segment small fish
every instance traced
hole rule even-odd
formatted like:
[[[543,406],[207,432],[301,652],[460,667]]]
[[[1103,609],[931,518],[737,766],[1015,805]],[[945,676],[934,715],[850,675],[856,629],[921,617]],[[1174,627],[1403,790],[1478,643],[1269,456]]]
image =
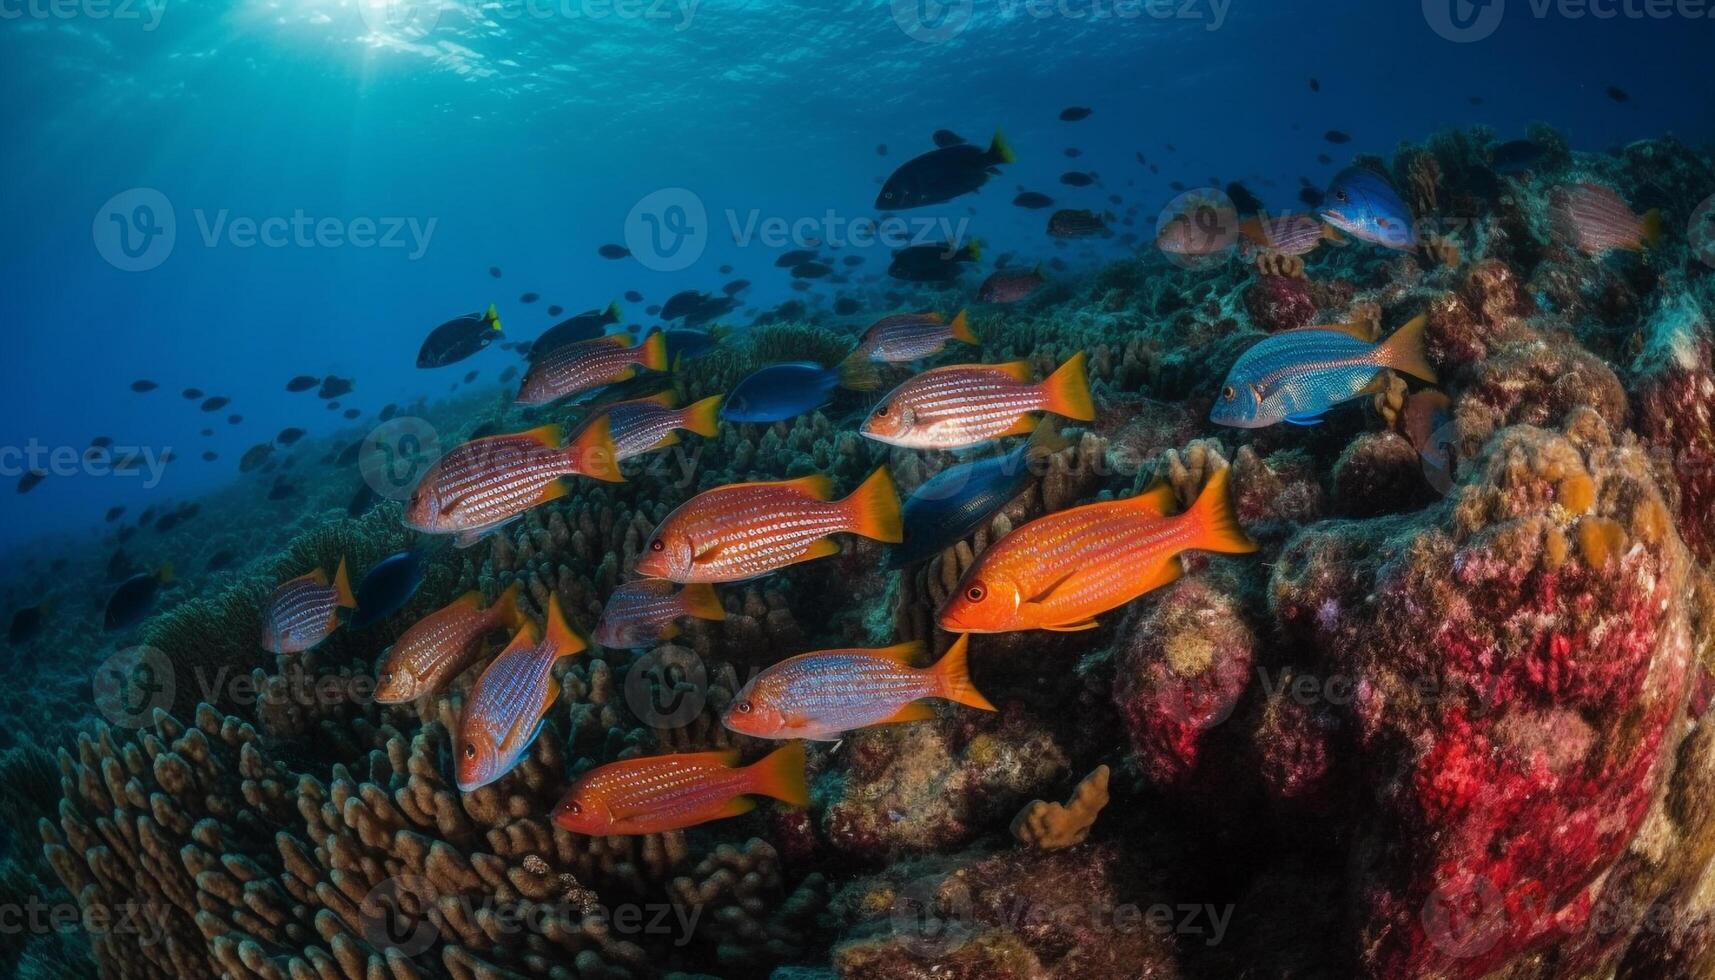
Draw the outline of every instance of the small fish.
[[[233,550],[222,549],[209,558],[205,565],[205,571],[212,572],[221,571],[237,563],[237,555]]]
[[[534,360],[558,348],[573,343],[601,338],[607,326],[618,322],[622,316],[622,312],[616,301],[602,310],[593,310],[574,316],[556,324],[535,340],[529,348],[528,357]]]
[[[156,572],[133,575],[118,586],[109,598],[104,611],[104,629],[109,632],[134,626],[146,616],[160,587],[174,583],[172,563],[164,563]],[[115,570],[114,564],[125,564],[122,552],[116,552],[109,568],[110,574]]]
[[[597,417],[607,420],[618,460],[623,460],[679,443],[678,430],[683,429],[705,437],[715,437],[718,427],[719,409],[724,396],[710,396],[683,408],[676,408],[676,395],[671,391],[644,398],[614,403],[606,406],[584,423],[585,427],[594,424]],[[571,436],[574,442],[583,434],[581,427]]]
[[[488,268],[489,275],[493,278],[498,279],[502,277],[502,270],[498,267],[492,266]]]
[[[965,140],[957,134],[947,129],[938,129],[932,135],[932,141],[937,148],[942,148],[964,144]]]
[[[731,422],[771,423],[795,417],[827,404],[836,388],[843,387],[853,390],[872,390],[880,381],[873,368],[863,361],[853,361],[849,358],[836,368],[826,368],[815,362],[786,362],[764,366],[747,376],[729,393],[720,413],[721,419]]]
[[[1061,121],[1071,122],[1080,121],[1089,117],[1092,113],[1092,109],[1085,107],[1074,106],[1063,109],[1058,116]]]
[[[232,414],[228,416],[227,421],[230,425],[240,425],[244,420],[243,416],[239,414]]]
[[[938,148],[907,161],[885,180],[874,205],[878,210],[901,210],[945,202],[980,189],[996,171],[999,165],[1016,163],[1016,157],[998,130],[987,149],[968,143],[961,143]]]
[[[1385,176],[1368,167],[1354,166],[1339,172],[1329,187],[1318,216],[1337,229],[1361,240],[1399,250],[1413,250],[1419,245],[1411,211]]]
[[[400,703],[438,694],[478,658],[482,648],[479,640],[501,628],[517,634],[529,625],[516,604],[523,583],[515,581],[486,609],[481,592],[471,591],[413,624],[383,653],[377,672],[376,702],[385,704]]]
[[[1192,258],[1200,258],[1217,254],[1231,247],[1238,238],[1239,222],[1236,209],[1230,201],[1194,194],[1181,200],[1181,207],[1161,224],[1155,237],[1155,246],[1164,253]]]
[[[219,458],[217,453],[211,450],[206,450],[201,454],[201,458],[206,462],[214,462]]]
[[[657,371],[667,371],[666,340],[663,331],[655,330],[633,347],[631,335],[621,333],[561,346],[548,352],[532,362],[521,383],[516,403],[528,405],[546,404],[634,377],[640,368]]]
[[[1265,210],[1263,202],[1241,182],[1235,181],[1228,183],[1225,188],[1226,195],[1239,214],[1257,214]]]
[[[288,427],[276,435],[276,442],[283,446],[289,446],[300,440],[306,433],[304,429],[295,427]]]
[[[1586,183],[1555,188],[1550,197],[1551,223],[1558,237],[1588,256],[1597,256],[1609,250],[1642,251],[1659,247],[1662,233],[1662,213],[1656,208],[1641,216],[1637,215],[1619,194],[1605,186]]]
[[[719,343],[723,336],[722,328],[717,327],[711,330],[682,328],[666,329],[667,358],[669,364],[680,363],[696,359],[712,351]]]
[[[886,144],[878,144],[876,147],[876,154],[879,156],[886,156],[888,152],[888,148]]]
[[[478,376],[480,372],[475,370],[473,370],[466,373],[462,380],[462,383],[468,384],[474,381]]]
[[[1266,250],[1285,255],[1297,256],[1309,253],[1325,241],[1341,241],[1339,235],[1330,227],[1322,223],[1315,215],[1303,213],[1288,213],[1272,216],[1265,213],[1243,221],[1239,226],[1240,236],[1248,252]]]
[[[322,382],[318,376],[300,375],[289,380],[286,385],[286,391],[294,393],[300,393],[317,387]]]
[[[347,514],[351,517],[359,517],[368,512],[380,499],[378,495],[366,480],[360,484],[347,506]]]
[[[203,398],[205,393],[200,389],[192,387],[193,388],[187,388],[182,391],[182,396],[187,400],[197,400]]]
[[[203,401],[200,407],[202,412],[215,412],[227,406],[230,402],[230,398],[223,396],[214,396]]]
[[[675,637],[680,631],[676,620],[685,617],[714,621],[724,621],[726,614],[711,584],[705,583],[690,584],[676,590],[673,583],[662,579],[643,579],[620,585],[608,598],[593,632],[593,639],[597,644],[610,649],[638,649],[650,647]]]
[[[903,505],[904,541],[890,552],[889,568],[901,568],[940,553],[973,533],[1030,484],[1045,459],[1069,444],[1060,436],[1054,419],[1046,419],[1027,441],[1008,453],[953,465],[920,484]]]
[[[749,812],[757,805],[752,795],[772,797],[795,807],[808,807],[805,748],[798,741],[777,750],[750,766],[741,766],[739,749],[664,755],[624,760],[600,766],[579,777],[551,813],[553,824],[569,832],[591,836],[657,834]]]
[[[915,314],[894,314],[878,320],[865,331],[849,358],[862,358],[885,363],[907,363],[932,356],[944,349],[949,340],[958,340],[978,347],[981,343],[969,327],[966,312],[961,310],[950,323],[939,313]]]
[[[551,425],[524,432],[473,439],[454,448],[430,466],[408,499],[403,518],[405,525],[427,534],[458,534],[458,544],[465,547],[534,507],[566,495],[573,475],[615,482],[623,481],[605,416],[586,427],[575,442],[564,446],[561,427]]]
[[[1007,304],[1025,299],[1046,283],[1039,265],[1028,271],[1016,270],[1001,270],[991,274],[979,287],[976,297],[980,303]]]
[[[635,290],[629,290],[624,293],[624,298],[627,302],[636,303],[642,302],[644,298],[642,294]]]
[[[557,304],[552,304],[547,307],[546,313],[551,317],[556,317],[563,313],[563,307]]]
[[[1054,202],[1049,196],[1037,192],[1027,191],[1021,191],[1012,201],[1015,206],[1028,209],[1040,209],[1052,206]]]
[[[132,391],[139,393],[146,393],[156,389],[160,386],[156,382],[146,379],[140,379],[132,383],[130,387]]]
[[[112,523],[125,513],[127,507],[121,506],[113,506],[105,513],[105,522]]]
[[[730,484],[703,492],[673,511],[657,528],[635,565],[634,574],[682,583],[739,581],[761,576],[792,564],[838,554],[840,547],[831,535],[851,533],[886,543],[898,543],[903,535],[898,497],[886,466],[880,468],[848,497],[833,502],[831,479],[821,474],[785,481]]]
[[[519,302],[523,304],[533,304],[539,300],[539,294],[535,292],[525,292],[520,295]]]
[[[1006,436],[1034,432],[1040,411],[1085,421],[1096,418],[1086,374],[1086,353],[1078,352],[1040,383],[1034,382],[1029,362],[959,365],[931,369],[908,380],[889,393],[862,424],[860,434],[885,444],[918,449],[955,449]]]
[[[832,271],[831,267],[823,263],[817,262],[806,262],[792,268],[791,274],[794,279],[810,279],[823,278],[829,275]]]
[[[961,247],[955,247],[952,242],[909,246],[894,252],[887,275],[903,281],[941,283],[956,281],[963,270],[963,264],[981,261],[981,242],[974,240]]]
[[[1624,90],[1615,86],[1609,86],[1606,91],[1607,96],[1613,101],[1619,103],[1624,103],[1630,101],[1630,95]]]
[[[1078,238],[1107,235],[1111,233],[1107,225],[1108,216],[1081,209],[1061,209],[1051,214],[1047,226],[1047,233],[1051,236],[1059,238]]]
[[[1324,139],[1329,143],[1338,145],[1350,143],[1351,139],[1350,135],[1340,130],[1328,130],[1324,135]]]
[[[469,792],[498,780],[516,767],[542,729],[546,715],[560,696],[560,685],[550,672],[555,662],[588,649],[586,641],[568,626],[556,595],[550,596],[545,637],[538,642],[536,626],[526,622],[509,645],[488,664],[469,692],[458,726],[456,768],[456,783],[462,792]]]
[[[38,485],[45,480],[47,474],[43,471],[38,469],[31,469],[24,472],[20,477],[16,486],[16,492],[20,494],[28,493]]]
[[[1309,89],[1313,92],[1320,92],[1322,86],[1316,77],[1310,77],[1308,80]]]
[[[1058,181],[1064,185],[1076,187],[1086,187],[1095,184],[1095,178],[1093,174],[1077,171],[1069,171],[1062,174]]]
[[[1234,554],[1255,552],[1256,546],[1239,527],[1228,498],[1228,468],[1214,473],[1194,504],[1181,514],[1167,516],[1175,496],[1165,485],[1131,498],[1074,507],[1028,522],[988,547],[967,572],[935,617],[941,629],[963,633],[994,633],[1024,630],[1078,631],[1097,628],[1096,617],[1178,578],[1183,567],[1173,559],[1186,549]]]
[[[304,652],[320,644],[340,625],[341,609],[354,609],[357,603],[350,590],[345,561],[342,557],[331,584],[326,573],[320,568],[279,585],[262,610],[263,627],[259,642],[264,649],[279,654]]]
[[[780,268],[790,268],[814,260],[818,254],[812,249],[796,249],[784,253],[776,258],[774,265]]]
[[[751,284],[749,280],[745,279],[738,279],[727,283],[722,288],[722,292],[728,296],[734,296],[748,288]]]
[[[1230,370],[1209,419],[1217,424],[1243,428],[1261,428],[1285,421],[1300,425],[1315,425],[1332,406],[1373,393],[1388,368],[1434,383],[1437,378],[1424,353],[1423,334],[1426,316],[1419,315],[1381,343],[1372,343],[1353,327],[1339,326],[1308,327],[1274,334],[1246,350]]]
[[[1327,196],[1318,188],[1306,186],[1299,190],[1297,197],[1300,202],[1311,208],[1321,208]]]
[[[419,551],[407,549],[387,556],[370,569],[359,583],[355,593],[357,605],[349,624],[352,629],[362,629],[386,619],[394,614],[409,601],[423,581],[423,556]]]
[[[51,609],[50,605],[43,603],[15,610],[8,631],[8,642],[15,646],[27,643],[38,635]]]
[[[323,400],[338,398],[351,392],[355,386],[352,380],[330,375],[323,380],[317,397]]]
[[[491,303],[484,312],[467,314],[447,321],[433,329],[422,342],[417,356],[416,367],[424,369],[444,367],[461,361],[478,353],[503,336],[500,319],[495,306]]]
[[[353,408],[345,410],[342,414],[345,419],[352,420],[356,419],[363,413],[358,409]]]
[[[1518,139],[1499,144],[1490,150],[1490,165],[1496,172],[1507,175],[1516,175],[1524,173],[1536,167],[1545,156],[1547,151],[1540,144],[1528,139]]]
[[[1076,147],[1068,147],[1063,150],[1063,155],[1069,159],[1075,159],[1082,156],[1082,150]]]
[[[621,259],[629,257],[632,253],[627,247],[617,244],[610,243],[602,245],[598,249],[598,253],[601,257],[613,260]]]
[[[968,670],[968,636],[961,635],[937,663],[927,668],[914,668],[911,663],[927,651],[921,640],[878,649],[836,649],[797,655],[763,669],[738,692],[721,717],[723,725],[734,732],[767,739],[839,740],[848,732],[883,724],[903,723],[934,718],[935,712],[923,699],[938,698],[986,711],[998,710],[973,686]]]

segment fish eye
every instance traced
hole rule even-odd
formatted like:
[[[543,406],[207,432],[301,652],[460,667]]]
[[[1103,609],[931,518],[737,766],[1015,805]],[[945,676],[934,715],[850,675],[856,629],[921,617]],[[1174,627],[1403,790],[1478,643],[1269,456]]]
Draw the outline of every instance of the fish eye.
[[[660,539],[655,539],[650,544],[650,550],[656,552],[660,552],[664,550],[664,542]]]
[[[1236,396],[1236,387],[1229,385],[1224,387],[1222,392],[1223,398],[1229,401],[1233,400]]]
[[[477,753],[477,749],[473,742],[466,742],[464,748],[464,757],[469,760],[475,760]]]
[[[889,405],[883,404],[876,409],[875,413],[877,417],[883,417],[887,416],[889,409]]]
[[[582,813],[582,808],[580,804],[575,801],[567,801],[560,806],[560,811],[569,815],[578,815]]]
[[[968,600],[974,603],[983,601],[987,594],[986,589],[980,583],[971,585],[966,591],[965,595]]]
[[[741,714],[749,714],[753,709],[752,703],[748,700],[741,700],[734,705],[735,711]]]
[[[381,672],[380,680],[384,682],[392,681],[393,676],[393,672],[389,670]]]
[[[1341,202],[1345,202],[1349,201],[1349,196],[1344,190],[1337,190],[1334,194],[1335,199]]]

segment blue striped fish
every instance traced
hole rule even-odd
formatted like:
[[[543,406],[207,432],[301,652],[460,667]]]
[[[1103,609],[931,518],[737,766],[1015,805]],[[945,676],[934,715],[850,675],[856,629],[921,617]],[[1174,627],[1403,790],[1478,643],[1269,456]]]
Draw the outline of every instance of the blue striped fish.
[[[1067,446],[1053,419],[1046,419],[1028,441],[1008,453],[950,466],[920,485],[903,506],[904,541],[892,550],[889,560],[890,567],[901,568],[941,552],[971,534],[1024,489],[1036,475],[1032,464]]]
[[[592,635],[595,642],[608,649],[640,649],[673,638],[680,632],[676,620],[685,617],[719,621],[727,616],[712,586],[706,583],[695,583],[676,590],[674,583],[661,579],[644,579],[621,585],[614,590],[604,607]]]
[[[1427,362],[1422,344],[1426,316],[1418,316],[1379,344],[1360,338],[1355,329],[1343,326],[1311,327],[1277,333],[1248,349],[1231,368],[1210,417],[1214,423],[1241,428],[1261,428],[1284,421],[1300,425],[1315,425],[1332,406],[1376,392],[1386,369],[1394,369],[1434,383],[1437,374]]]
[[[847,732],[871,726],[932,718],[934,711],[920,700],[938,697],[983,710],[994,711],[994,707],[972,684],[968,669],[968,636],[960,636],[939,662],[928,668],[914,668],[911,661],[925,651],[924,643],[915,641],[879,649],[841,649],[802,654],[768,667],[746,684],[723,714],[722,723],[732,731],[763,738],[837,740]]]
[[[456,752],[456,784],[465,793],[496,781],[515,768],[542,729],[545,716],[558,699],[561,688],[549,671],[557,660],[585,650],[588,644],[567,625],[556,596],[550,598],[546,624],[547,636],[539,642],[535,626],[527,623],[501,653],[495,656],[471,688],[459,722]]]
[[[296,653],[311,649],[327,638],[340,625],[340,609],[355,609],[356,602],[349,584],[346,563],[342,557],[331,585],[325,572],[319,569],[281,584],[274,592],[263,610],[261,644],[264,649],[277,654]]]
[[[1331,183],[1318,216],[1330,225],[1361,240],[1399,250],[1413,250],[1419,245],[1412,212],[1386,177],[1369,167],[1354,166],[1341,171]]]

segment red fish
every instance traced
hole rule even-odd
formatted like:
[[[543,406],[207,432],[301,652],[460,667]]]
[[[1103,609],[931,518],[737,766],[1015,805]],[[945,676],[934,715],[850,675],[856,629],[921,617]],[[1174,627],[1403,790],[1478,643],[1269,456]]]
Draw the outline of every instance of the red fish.
[[[715,621],[725,620],[726,613],[711,585],[704,583],[692,584],[676,590],[673,583],[660,579],[645,579],[621,585],[613,591],[603,609],[592,636],[599,645],[612,649],[635,649],[649,646],[678,636],[679,630],[676,620],[686,617]]]
[[[881,467],[846,499],[831,502],[832,484],[824,474],[785,481],[730,484],[701,493],[672,512],[660,525],[634,566],[637,575],[684,583],[736,581],[753,578],[796,563],[837,554],[841,548],[831,535],[849,532],[892,544],[903,539],[902,518],[896,490],[886,467]]]
[[[752,795],[768,796],[800,808],[808,805],[805,750],[801,742],[792,742],[751,765],[741,767],[738,749],[644,757],[602,765],[578,778],[552,813],[553,823],[570,832],[594,836],[663,833],[749,812],[757,805]]]
[[[457,534],[462,547],[522,515],[525,511],[565,495],[570,489],[570,476],[584,476],[614,482],[622,481],[607,420],[603,416],[586,427],[570,445],[562,446],[561,428],[551,425],[520,433],[493,436],[466,442],[447,453],[431,466],[413,491],[405,509],[404,524],[427,534]]]
[[[560,686],[549,671],[556,661],[587,649],[587,643],[567,625],[556,596],[550,598],[546,636],[538,643],[536,627],[527,623],[508,646],[490,662],[469,692],[458,726],[456,783],[466,793],[501,778],[513,769],[541,731],[546,714],[559,698]]]
[[[1095,413],[1085,369],[1086,355],[1080,351],[1042,382],[1033,382],[1030,363],[956,365],[932,369],[910,378],[886,396],[860,427],[864,436],[890,445],[924,449],[957,449],[1001,437],[1033,432],[1040,419],[1033,413],[1046,412],[1084,421],[1094,420]]]
[[[320,569],[285,582],[276,589],[263,610],[263,627],[260,641],[263,648],[277,654],[302,652],[313,648],[327,638],[340,624],[340,610],[357,608],[349,583],[346,562],[342,557],[331,585],[325,572]]]
[[[983,303],[1008,304],[1025,299],[1046,283],[1038,266],[1028,271],[999,270],[991,274],[980,286],[977,295],[978,301]]]
[[[670,391],[645,398],[615,403],[607,406],[585,423],[585,429],[599,417],[606,416],[619,461],[678,444],[677,430],[684,429],[705,437],[714,437],[718,428],[718,412],[724,396],[719,395],[708,397],[683,408],[676,408],[676,395]],[[582,433],[581,427],[573,438]]]
[[[882,318],[869,327],[848,359],[866,359],[887,363],[905,363],[929,357],[940,352],[950,340],[956,339],[971,345],[981,344],[969,327],[965,311],[960,311],[949,324],[940,313],[916,314],[896,314]]]
[[[522,382],[516,403],[531,405],[544,404],[626,380],[636,375],[638,367],[664,372],[668,365],[665,333],[658,330],[652,332],[634,347],[630,334],[615,334],[572,343],[553,349],[532,363]]]
[[[480,642],[484,636],[502,627],[520,631],[526,624],[516,604],[522,583],[514,582],[489,608],[482,608],[482,593],[472,591],[415,623],[386,651],[377,674],[376,702],[399,703],[439,693],[472,663],[483,647]]]
[[[1613,189],[1595,184],[1586,183],[1556,188],[1551,195],[1552,224],[1558,236],[1587,255],[1595,256],[1612,249],[1639,251],[1658,248],[1662,232],[1662,215],[1658,208],[1639,217]]]

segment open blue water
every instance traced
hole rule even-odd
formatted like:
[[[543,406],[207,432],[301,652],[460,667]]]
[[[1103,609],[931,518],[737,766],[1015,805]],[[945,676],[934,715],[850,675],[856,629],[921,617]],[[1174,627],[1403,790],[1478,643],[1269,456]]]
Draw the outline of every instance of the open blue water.
[[[1301,177],[1319,185],[1356,152],[1384,153],[1442,127],[1486,123],[1508,138],[1538,119],[1564,130],[1576,148],[1597,149],[1666,131],[1705,144],[1715,123],[1715,93],[1707,69],[1715,21],[1598,3],[1609,19],[1524,2],[1450,5],[1481,38],[1463,41],[1444,8],[1397,0],[1239,0],[1158,5],[977,3],[943,10],[872,0],[666,4],[451,2],[443,7],[303,0],[142,3],[0,0],[0,69],[7,169],[0,191],[0,266],[8,327],[0,360],[0,447],[5,447],[0,542],[12,547],[44,531],[97,527],[106,508],[188,498],[235,479],[240,452],[289,425],[319,432],[353,424],[282,385],[291,375],[337,373],[358,383],[344,403],[370,418],[382,404],[442,394],[471,367],[489,384],[511,357],[493,349],[457,367],[422,373],[412,363],[423,333],[447,317],[497,303],[510,338],[528,340],[550,323],[549,302],[575,313],[638,289],[625,321],[650,324],[641,307],[681,290],[752,279],[743,309],[761,310],[795,295],[773,259],[787,247],[732,239],[752,218],[844,222],[873,216],[877,180],[947,127],[975,142],[1002,128],[1020,160],[983,191],[922,213],[956,223],[996,251],[1045,256],[1039,213],[1010,205],[1018,186],[1045,191],[1067,206],[1117,210],[1110,193],[1149,218],[1183,185],[1240,179],[1276,207],[1291,206]],[[671,272],[597,256],[598,245],[626,242],[628,216],[647,195],[676,187],[706,211],[697,260]],[[23,495],[11,492],[23,449],[82,451],[96,435],[178,457],[161,479],[68,472]],[[245,220],[300,220],[309,231],[262,245],[247,239]],[[233,398],[230,408],[208,415],[178,393],[186,386]],[[1095,171],[1102,185],[1074,190],[1056,181],[1066,169]],[[1112,241],[1067,259],[1118,258],[1128,247]],[[1056,118],[1070,104],[1095,110],[1079,124]],[[865,271],[885,268],[885,249],[869,247]],[[146,396],[128,389],[140,377],[162,385]],[[1327,129],[1350,133],[1349,145],[1325,143]]]

